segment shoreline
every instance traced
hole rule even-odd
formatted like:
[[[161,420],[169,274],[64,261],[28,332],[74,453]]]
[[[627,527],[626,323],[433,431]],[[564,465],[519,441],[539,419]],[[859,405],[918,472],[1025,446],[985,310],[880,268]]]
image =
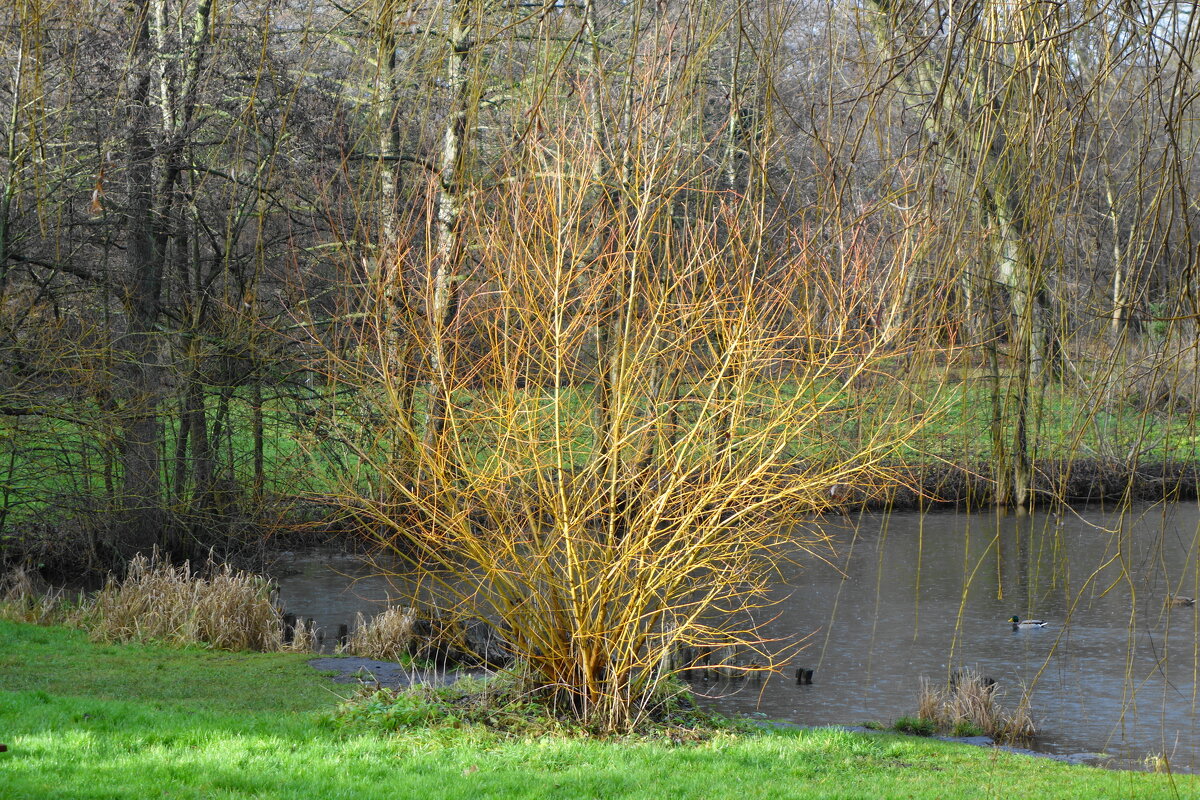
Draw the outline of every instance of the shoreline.
[[[238,653],[147,644],[101,645],[77,630],[0,622],[0,631],[13,646],[0,699],[0,721],[8,751],[0,755],[8,797],[141,797],[169,791],[175,796],[265,800],[333,796],[385,800],[401,797],[587,798],[600,796],[638,800],[667,796],[859,798],[906,797],[969,800],[986,785],[993,793],[1020,797],[1059,798],[1130,796],[1167,799],[1195,793],[1197,776],[1104,770],[911,736],[868,736],[830,728],[764,730],[762,736],[724,736],[701,742],[605,740],[547,736],[509,737],[454,725],[417,726],[341,725],[333,717],[338,693],[298,654]]]
[[[1041,459],[1032,463],[1035,509],[1103,503],[1185,501],[1200,498],[1200,463],[1161,461],[1130,464],[1098,459]],[[959,510],[978,511],[995,509],[994,494],[995,483],[986,464],[965,465],[949,464],[922,465],[893,464],[882,467],[896,482],[886,487],[845,487],[828,510],[917,511]]]
[[[1042,459],[1033,463],[1034,510],[1114,503],[1190,501],[1200,498],[1200,462],[1159,461],[1134,464],[1102,459]],[[987,464],[885,464],[879,469],[890,481],[884,486],[835,486],[825,507],[813,509],[814,513],[969,511],[1024,511],[994,504],[994,482]],[[45,521],[19,528],[0,544],[0,573],[15,566],[35,564],[48,582],[97,589],[107,574],[119,566],[114,552],[95,560],[85,554],[95,543],[95,534],[79,526]],[[206,553],[193,555],[195,561],[209,554],[244,569],[264,572],[279,553],[299,549],[332,547],[367,555],[375,548],[360,532],[332,514],[328,517],[278,522],[227,537]]]
[[[393,662],[354,656],[324,656],[307,660],[307,664],[335,683],[344,685],[359,682],[390,689],[405,689],[416,685],[431,684],[437,687],[447,686],[464,677],[483,677],[495,673],[479,669],[421,669]],[[801,730],[806,731],[839,730],[851,733],[874,735],[882,734],[903,736],[985,748],[1078,766],[1089,766],[1115,771],[1149,772],[1134,763],[1117,763],[1115,759],[1099,752],[1055,753],[1012,745],[1001,745],[987,735],[960,737],[948,735],[918,736],[884,728],[875,728],[862,725],[808,725],[780,720],[758,720],[748,717],[740,718],[771,730]]]

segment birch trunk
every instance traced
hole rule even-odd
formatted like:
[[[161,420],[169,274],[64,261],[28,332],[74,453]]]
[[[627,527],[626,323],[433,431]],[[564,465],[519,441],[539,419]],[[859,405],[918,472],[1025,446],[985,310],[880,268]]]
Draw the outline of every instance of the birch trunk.
[[[1117,195],[1111,173],[1106,166],[1104,176],[1107,213],[1111,228],[1112,242],[1112,268],[1111,291],[1112,309],[1110,323],[1110,332],[1114,341],[1119,341],[1127,331],[1131,317],[1129,306],[1129,294],[1125,248],[1123,247],[1119,211],[1117,205]]]
[[[439,168],[439,186],[436,227],[437,239],[428,314],[431,333],[428,356],[431,372],[425,440],[431,444],[440,437],[444,428],[449,389],[448,374],[448,335],[458,311],[460,300],[460,287],[465,265],[465,248],[462,239],[461,222],[469,128],[468,123],[471,100],[470,63],[472,43],[470,35],[471,15],[470,0],[453,0],[447,35],[446,79],[451,99],[451,106],[443,132]]]
[[[398,0],[380,0],[375,21],[376,66],[375,91],[378,161],[380,245],[375,263],[380,271],[378,278],[382,283],[383,317],[380,322],[383,327],[387,377],[397,397],[396,407],[401,415],[396,444],[396,457],[404,473],[410,470],[412,451],[415,446],[414,393],[419,352],[413,341],[410,330],[412,303],[406,286],[401,240],[403,235],[401,206],[404,186],[400,135],[401,97],[398,28],[401,23]]]
[[[24,93],[23,88],[26,65],[26,31],[22,24],[16,61],[13,67],[11,107],[9,111],[4,145],[6,166],[3,189],[0,193],[0,298],[6,294],[9,264],[12,251],[12,208],[19,184],[23,158],[19,145],[18,128]]]

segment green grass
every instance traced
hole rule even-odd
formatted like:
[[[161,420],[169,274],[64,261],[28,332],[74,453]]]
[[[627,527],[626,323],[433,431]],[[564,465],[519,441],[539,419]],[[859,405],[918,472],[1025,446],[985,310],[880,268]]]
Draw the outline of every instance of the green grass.
[[[649,741],[625,742],[556,737],[509,738],[475,727],[419,727],[388,736],[333,725],[334,686],[305,665],[304,656],[236,654],[141,645],[95,645],[77,631],[0,622],[0,739],[10,750],[0,755],[0,798],[294,798],[298,800],[398,798],[795,798],[1163,797],[1195,796],[1200,782],[1191,777],[1109,772],[928,740],[827,730],[774,730],[755,735],[720,734],[705,743],[681,746]]]
[[[55,696],[121,701],[135,699],[157,708],[170,706],[227,713],[291,714],[326,708],[339,701],[339,694],[348,694],[347,687],[313,679],[316,674],[306,663],[313,655],[239,652],[139,644],[110,644],[90,642],[86,631],[57,627],[42,627],[0,621],[0,689],[9,692],[37,692]]]
[[[1197,421],[1184,413],[1147,412],[1128,404],[1100,404],[1096,399],[1053,383],[1036,397],[1030,422],[1035,430],[1033,440],[1038,457],[1067,460],[1112,457],[1124,458],[1133,452],[1148,460],[1195,460],[1197,456]],[[958,464],[969,464],[988,459],[991,454],[991,393],[984,381],[961,383],[949,389],[944,396],[944,407],[901,453],[903,457],[918,462],[934,457]],[[1006,435],[1012,439],[1012,424],[1006,428]]]
[[[896,720],[892,725],[892,729],[900,733],[918,736],[932,736],[937,733],[937,725],[935,722],[917,717],[903,716]]]

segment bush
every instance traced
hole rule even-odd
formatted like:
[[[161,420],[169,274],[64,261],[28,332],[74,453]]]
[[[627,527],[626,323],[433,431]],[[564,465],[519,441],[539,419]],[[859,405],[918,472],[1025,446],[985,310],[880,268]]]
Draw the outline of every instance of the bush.
[[[434,721],[449,722],[454,720],[450,707],[431,692],[418,687],[413,689],[393,690],[382,688],[364,692],[341,706],[337,714],[337,721],[348,726],[363,726],[390,732],[413,727],[425,726]]]
[[[969,721],[963,720],[955,724],[951,733],[954,737],[967,738],[985,735],[984,729]]]
[[[849,390],[909,351],[921,337],[902,281],[863,284],[852,298],[828,264],[773,245],[759,228],[727,224],[729,208],[679,219],[669,210],[692,193],[641,198],[610,219],[602,208],[578,218],[599,189],[581,172],[543,170],[499,187],[470,212],[473,274],[487,288],[450,330],[426,314],[399,318],[383,285],[362,346],[330,353],[336,378],[354,383],[359,403],[328,419],[334,436],[359,448],[344,475],[343,508],[380,546],[427,572],[414,582],[439,594],[433,603],[459,616],[492,618],[527,669],[528,691],[541,693],[555,710],[606,734],[631,729],[655,710],[658,682],[700,665],[672,660],[672,653],[747,654],[743,664],[719,654],[709,670],[770,670],[790,661],[800,642],[772,640],[757,624],[781,562],[827,548],[828,538],[810,515],[838,500],[837,486],[869,487],[890,480],[886,458],[937,414],[935,407],[868,403],[866,392]],[[802,299],[816,295],[846,300],[858,321],[829,329],[829,309]],[[629,214],[645,238],[627,242],[594,233],[625,228]],[[857,436],[844,437],[839,420],[856,419]]]

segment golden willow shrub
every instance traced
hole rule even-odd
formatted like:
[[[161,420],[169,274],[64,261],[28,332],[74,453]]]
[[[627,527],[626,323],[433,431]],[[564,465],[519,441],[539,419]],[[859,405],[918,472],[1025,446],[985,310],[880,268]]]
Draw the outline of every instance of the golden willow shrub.
[[[773,670],[794,651],[794,642],[764,642],[760,627],[780,563],[826,543],[811,514],[851,487],[870,489],[889,479],[883,464],[920,425],[921,406],[893,375],[913,360],[924,312],[913,254],[921,248],[919,229],[880,249],[824,247],[736,194],[706,191],[705,176],[686,154],[638,146],[630,152],[625,187],[615,191],[595,178],[600,153],[566,127],[518,176],[467,198],[460,235],[470,243],[471,273],[438,285],[437,249],[424,238],[399,243],[376,288],[375,324],[359,342],[339,342],[320,439],[352,448],[344,507],[379,544],[407,558],[446,610],[493,618],[511,644],[531,686],[558,709],[600,730],[625,730],[650,711],[658,682],[691,666],[667,655],[739,652],[743,668]],[[397,263],[429,277],[427,286],[398,303]],[[452,317],[430,315],[434,296],[455,292]]]

